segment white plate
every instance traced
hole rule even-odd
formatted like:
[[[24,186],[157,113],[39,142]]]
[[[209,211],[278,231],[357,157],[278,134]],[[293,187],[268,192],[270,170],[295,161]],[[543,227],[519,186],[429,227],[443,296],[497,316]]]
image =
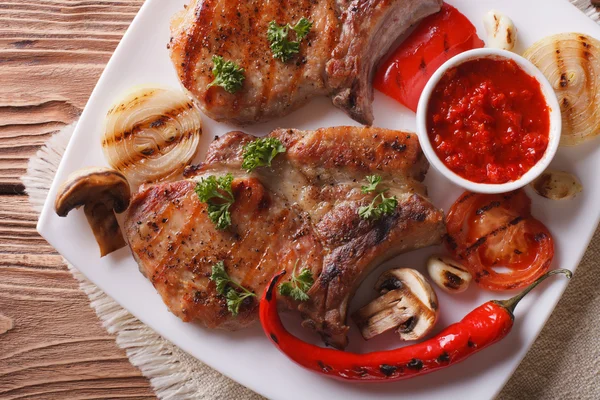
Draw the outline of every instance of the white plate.
[[[226,375],[265,396],[277,399],[387,398],[435,399],[439,398],[484,399],[495,396],[516,368],[539,333],[565,288],[567,280],[557,278],[545,284],[533,293],[519,306],[513,331],[501,342],[475,355],[460,365],[423,377],[397,383],[361,385],[345,384],[320,377],[302,369],[289,361],[268,342],[259,327],[233,333],[206,330],[195,325],[183,323],[169,312],[152,286],[140,273],[128,249],[123,249],[100,260],[97,246],[82,212],[74,212],[67,218],[58,218],[52,208],[57,187],[70,172],[85,166],[106,165],[100,146],[102,121],[110,105],[120,93],[133,85],[151,83],[179,86],[167,52],[170,16],[183,7],[185,1],[147,0],[119,45],[92,94],[62,161],[38,224],[40,234],[93,282],[138,318],[184,350]],[[556,245],[555,266],[575,270],[588,244],[600,218],[600,189],[596,175],[600,168],[598,140],[572,149],[560,149],[553,166],[577,173],[583,184],[585,192],[574,200],[562,202],[547,201],[532,194],[535,216],[542,220],[554,234]],[[485,37],[481,21],[483,14],[493,7],[512,17],[519,30],[520,50],[546,35],[567,31],[577,31],[600,37],[600,27],[565,0],[450,0],[478,27],[481,37]],[[307,106],[286,118],[246,129],[250,133],[263,135],[278,126],[306,129],[355,123],[331,105],[327,99],[316,99]],[[471,288],[463,295],[450,297],[438,291],[442,308],[438,329],[457,321],[475,307],[494,297],[508,297]],[[415,116],[391,100],[377,93],[374,106],[376,125],[389,128],[415,130]],[[423,269],[424,260],[436,248],[430,248],[399,257],[383,266],[366,280],[353,302],[353,309],[372,298],[374,280],[385,267],[401,265]],[[431,196],[435,204],[446,209],[461,192],[431,169],[427,179]],[[353,331],[350,350],[365,351],[378,346],[398,346],[393,336],[367,344]],[[205,118],[205,142],[234,128]]]

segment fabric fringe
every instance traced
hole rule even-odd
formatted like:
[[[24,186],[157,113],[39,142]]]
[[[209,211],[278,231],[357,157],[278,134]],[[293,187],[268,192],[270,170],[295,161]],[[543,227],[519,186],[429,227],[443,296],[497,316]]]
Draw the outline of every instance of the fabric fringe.
[[[52,136],[45,144],[29,161],[26,175],[22,176],[21,179],[26,189],[30,204],[35,211],[41,212],[58,167],[75,127],[76,122],[65,127],[58,133]]]
[[[600,19],[600,14],[596,8],[596,7],[592,6],[590,2],[590,0],[571,0],[569,1],[581,10],[589,17],[595,21],[599,21]]]
[[[119,347],[126,350],[127,355],[131,363],[139,368],[150,381],[158,397],[167,400],[173,399],[192,398],[199,392],[198,383],[194,378],[193,371],[185,364],[180,362],[180,350],[147,327],[89,281],[76,269],[72,265],[68,265],[69,270],[80,283],[80,287],[87,295],[90,300],[90,305],[95,311],[108,332],[117,336],[116,342]]]
[[[116,342],[119,347],[126,350],[127,355],[132,364],[138,367],[150,381],[159,399],[170,399],[193,398],[198,390],[198,384],[193,378],[193,371],[181,363],[176,353],[181,350],[174,351],[174,346],[162,338],[122,308],[118,304],[89,281],[76,269],[72,266],[68,265],[69,270],[80,283],[80,288],[86,293],[90,300],[90,305],[95,311],[108,332],[117,336]]]

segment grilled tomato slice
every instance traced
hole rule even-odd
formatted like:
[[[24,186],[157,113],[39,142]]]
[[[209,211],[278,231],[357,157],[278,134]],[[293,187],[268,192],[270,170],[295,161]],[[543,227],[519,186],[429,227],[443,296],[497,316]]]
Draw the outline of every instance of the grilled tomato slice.
[[[467,192],[460,196],[451,208],[446,218],[447,229],[446,244],[448,250],[468,268],[479,287],[497,291],[517,289],[527,286],[549,269],[554,253],[553,239],[548,229],[531,215],[531,201],[524,191],[520,190],[503,194],[478,194]]]

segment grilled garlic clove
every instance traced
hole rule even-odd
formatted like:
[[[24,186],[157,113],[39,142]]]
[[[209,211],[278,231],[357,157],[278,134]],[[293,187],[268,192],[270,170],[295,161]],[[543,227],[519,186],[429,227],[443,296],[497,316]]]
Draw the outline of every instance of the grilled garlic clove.
[[[427,263],[428,272],[433,282],[443,290],[451,294],[464,292],[470,284],[472,277],[470,273],[459,263],[448,257],[435,255],[430,257]]]
[[[535,180],[531,184],[532,188],[541,196],[553,200],[557,200],[570,199],[574,197],[583,190],[583,186],[577,177],[570,173],[548,169]]]
[[[488,47],[506,50],[511,50],[515,47],[517,40],[517,30],[512,20],[504,14],[495,10],[490,10],[484,17],[484,25],[487,35],[487,43]]]

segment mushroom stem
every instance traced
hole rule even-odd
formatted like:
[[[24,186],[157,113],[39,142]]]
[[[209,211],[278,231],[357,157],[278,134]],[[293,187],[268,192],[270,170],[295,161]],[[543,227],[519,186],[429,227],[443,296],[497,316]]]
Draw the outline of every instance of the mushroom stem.
[[[89,167],[73,172],[58,189],[55,201],[55,212],[62,217],[66,217],[72,210],[83,206],[86,217],[99,246],[102,257],[126,245],[114,213],[122,213],[128,208],[131,196],[130,186],[123,174],[111,169],[99,167]]]
[[[84,205],[84,212],[98,244],[102,257],[127,245],[121,232],[119,225],[113,210],[108,208],[104,203],[93,203]]]

